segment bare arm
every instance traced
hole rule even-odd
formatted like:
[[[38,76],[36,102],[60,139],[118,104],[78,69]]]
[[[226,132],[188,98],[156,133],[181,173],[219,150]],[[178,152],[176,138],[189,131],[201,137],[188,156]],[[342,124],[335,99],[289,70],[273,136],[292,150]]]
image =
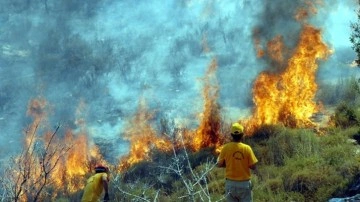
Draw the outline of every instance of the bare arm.
[[[254,164],[248,167],[255,173],[253,174],[256,174],[260,179],[261,177],[257,168],[256,164]]]
[[[223,161],[219,160],[219,157],[217,160],[216,166],[217,164],[217,167],[226,167],[225,160],[221,160]]]
[[[219,163],[221,162],[217,162],[217,167],[226,167],[225,164],[225,162]]]
[[[102,178],[102,184],[105,192],[103,201],[109,201],[108,187],[109,177],[109,173],[107,173],[103,175]]]
[[[103,201],[109,201],[108,186],[108,180],[103,179],[102,181],[104,190],[105,192]]]
[[[108,194],[108,181],[103,179],[102,181],[104,190],[106,195],[107,192]]]

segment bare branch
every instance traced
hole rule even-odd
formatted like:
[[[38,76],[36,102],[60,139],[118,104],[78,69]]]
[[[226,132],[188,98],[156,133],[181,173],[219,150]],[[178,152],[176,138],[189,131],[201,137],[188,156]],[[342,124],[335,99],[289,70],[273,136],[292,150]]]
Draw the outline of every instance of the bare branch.
[[[12,157],[11,163],[5,172],[8,172],[6,180],[1,180],[2,188],[10,189],[9,195],[12,201],[23,201],[25,196],[27,201],[33,201],[35,202],[43,199],[45,193],[44,191],[46,186],[51,185],[50,177],[52,173],[57,166],[63,156],[70,150],[72,146],[65,145],[65,146],[59,144],[55,142],[55,137],[61,126],[57,125],[56,129],[50,134],[49,141],[43,143],[44,149],[42,150],[36,146],[41,142],[35,142],[37,131],[39,126],[39,122],[35,122],[37,123],[31,127],[33,128],[27,130],[27,133],[31,132],[30,136],[28,136],[29,140],[26,144],[26,146],[18,157]]]

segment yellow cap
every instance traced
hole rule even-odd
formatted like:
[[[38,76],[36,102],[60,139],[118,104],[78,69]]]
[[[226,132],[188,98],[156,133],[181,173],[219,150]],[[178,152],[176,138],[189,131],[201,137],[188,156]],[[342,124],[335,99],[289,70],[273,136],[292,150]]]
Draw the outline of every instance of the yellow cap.
[[[241,124],[237,123],[234,123],[231,128],[231,134],[242,134],[244,132],[244,128]]]

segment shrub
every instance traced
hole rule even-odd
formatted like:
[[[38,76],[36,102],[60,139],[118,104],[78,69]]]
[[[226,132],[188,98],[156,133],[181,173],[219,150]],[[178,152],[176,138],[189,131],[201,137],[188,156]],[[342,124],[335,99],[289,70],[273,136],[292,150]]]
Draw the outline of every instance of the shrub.
[[[223,168],[217,168],[217,167],[215,168],[209,172],[208,177],[208,185],[210,192],[215,193],[225,194],[225,172]]]
[[[350,103],[343,102],[337,106],[335,110],[335,115],[332,117],[335,124],[335,126],[343,128],[345,128],[359,125],[359,120],[358,113],[356,113],[356,109],[349,104]]]
[[[190,163],[192,166],[194,168],[205,163],[209,162],[209,161],[214,163],[216,162],[216,158],[214,150],[214,148],[210,147],[212,148],[206,148],[202,149],[197,152],[189,154],[189,157]]]
[[[320,83],[319,86],[319,90],[317,94],[317,98],[319,101],[320,99],[323,104],[328,105],[334,105],[338,104],[343,101],[347,103],[356,104],[359,102],[360,95],[359,80],[354,77],[350,77],[352,78],[344,79],[339,79],[337,83]]]
[[[325,164],[319,156],[307,157],[309,158],[304,157],[288,159],[286,166],[283,171],[282,176],[284,183],[285,191],[290,192],[296,192],[302,194],[307,201],[324,201],[324,199],[328,199],[333,191],[337,188],[339,182],[341,182],[342,178],[341,176],[337,175],[335,169]],[[324,190],[324,189],[331,190],[326,193],[320,192]]]
[[[285,160],[294,156],[309,156],[318,153],[319,148],[318,143],[318,138],[315,133],[309,130],[301,129],[290,129],[284,128],[280,129],[278,126],[275,135],[269,136],[269,139],[265,141],[262,141],[262,146],[257,145],[254,147],[254,151],[258,158],[260,162],[269,165],[284,166]]]
[[[275,136],[281,131],[285,128],[284,127],[279,125],[263,125],[254,131],[251,137],[251,141],[258,143],[256,144],[261,144],[267,141],[270,137],[274,137]]]
[[[303,129],[292,129],[284,128],[276,132],[276,135],[270,136],[266,139],[261,139],[261,145],[255,144],[254,150],[260,162],[258,167],[261,175],[261,179],[256,176],[253,177],[254,187],[254,201],[326,201],[333,196],[343,194],[350,185],[351,181],[359,170],[360,163],[357,156],[357,145],[352,141],[348,140],[358,133],[358,127],[353,127],[345,130],[334,128],[327,130],[321,137],[311,130]]]
[[[128,183],[129,183],[140,180],[140,178],[142,182],[154,182],[154,178],[155,180],[159,173],[159,172],[155,163],[154,162],[150,162],[145,161],[141,162],[140,162],[134,165],[124,173],[123,174],[123,182]]]

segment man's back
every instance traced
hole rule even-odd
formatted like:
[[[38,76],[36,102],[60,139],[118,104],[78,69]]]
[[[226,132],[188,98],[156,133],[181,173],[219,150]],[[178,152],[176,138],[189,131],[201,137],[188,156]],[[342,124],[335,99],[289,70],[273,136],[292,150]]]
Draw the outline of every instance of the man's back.
[[[102,181],[107,178],[107,174],[105,173],[96,173],[96,174],[90,177],[87,181],[86,187],[85,187],[83,196],[81,202],[93,202],[98,201],[103,190],[103,186]]]
[[[225,161],[226,169],[226,178],[231,180],[242,181],[249,180],[250,178],[250,166],[256,164],[257,160],[250,146],[240,142],[232,142],[228,143],[223,147],[219,156],[219,160],[220,162]]]
[[[225,191],[227,202],[252,202],[252,189],[250,177],[251,177],[250,169],[257,171],[256,167],[257,159],[254,154],[250,146],[243,143],[241,141],[244,135],[244,127],[239,123],[234,123],[231,127],[231,134],[233,141],[224,145],[222,149],[218,158],[217,167],[225,167],[225,174],[226,178],[225,183]]]

